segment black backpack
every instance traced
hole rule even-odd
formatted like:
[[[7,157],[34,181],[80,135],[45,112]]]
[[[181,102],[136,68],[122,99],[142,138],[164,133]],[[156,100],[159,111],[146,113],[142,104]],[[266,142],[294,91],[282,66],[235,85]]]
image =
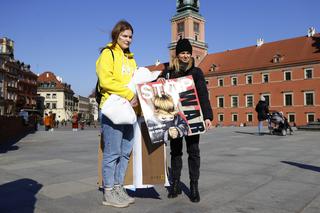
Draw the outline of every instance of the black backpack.
[[[99,83],[99,77],[96,84],[95,93],[95,99],[98,104],[99,106],[101,101],[102,95],[102,94],[100,90]],[[105,49],[107,48],[110,49],[113,59],[114,61],[114,54],[111,48],[107,47],[103,49],[102,48],[101,52]]]

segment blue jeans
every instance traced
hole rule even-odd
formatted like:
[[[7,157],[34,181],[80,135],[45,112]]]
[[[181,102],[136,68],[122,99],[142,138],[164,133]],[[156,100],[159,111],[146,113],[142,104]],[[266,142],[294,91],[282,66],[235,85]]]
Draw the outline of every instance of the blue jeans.
[[[103,137],[104,145],[103,153],[102,172],[104,187],[112,187],[119,184],[123,185],[128,163],[133,146],[134,138],[134,132],[133,125],[119,125],[113,124],[113,122],[101,113],[100,113],[102,133]]]
[[[263,127],[263,122],[265,121],[259,121],[258,126],[258,131],[260,134]]]

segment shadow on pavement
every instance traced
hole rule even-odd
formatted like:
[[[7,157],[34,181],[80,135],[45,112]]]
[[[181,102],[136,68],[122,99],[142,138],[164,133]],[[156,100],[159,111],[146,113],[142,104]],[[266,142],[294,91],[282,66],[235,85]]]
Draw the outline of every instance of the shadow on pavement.
[[[255,136],[260,135],[269,135],[269,133],[259,133],[261,134],[254,132],[249,132],[239,131],[235,131],[235,133],[245,134],[252,135],[257,135]]]
[[[31,179],[21,179],[14,181],[1,185],[0,186],[0,212],[14,212],[33,213],[35,208],[35,204],[37,200],[36,195],[42,187],[42,184],[39,184],[38,182]]]
[[[284,163],[294,166],[304,169],[313,171],[318,172],[320,172],[320,167],[315,166],[311,165],[298,163],[289,161],[282,161],[280,162]]]
[[[19,146],[15,145],[17,143],[23,138],[30,134],[34,134],[38,131],[32,130],[30,131],[26,131],[14,137],[7,139],[1,140],[0,147],[0,154],[3,153],[7,153],[5,152],[17,150],[19,149]]]
[[[131,190],[127,190],[128,195],[132,197],[144,198],[161,199],[160,196],[160,195],[152,186],[151,188],[147,188],[137,189],[135,191]],[[103,193],[103,188],[99,187],[99,189],[98,190]]]
[[[19,137],[13,138],[7,141],[1,142],[0,145],[0,153],[5,153],[9,151],[11,151],[18,150],[20,146],[14,145],[18,142],[28,134],[24,134],[26,135],[20,135]]]
[[[157,199],[161,199],[160,196],[160,195],[153,187],[151,188],[136,189],[135,191],[127,190],[127,191],[129,195],[129,196],[141,198],[148,198]]]

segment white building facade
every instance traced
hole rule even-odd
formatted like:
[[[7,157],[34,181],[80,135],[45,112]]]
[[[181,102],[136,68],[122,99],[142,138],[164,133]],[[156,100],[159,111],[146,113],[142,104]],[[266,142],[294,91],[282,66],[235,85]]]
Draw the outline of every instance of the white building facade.
[[[45,72],[38,76],[38,89],[37,93],[41,96],[45,98],[44,103],[44,109],[45,107],[44,113],[52,112],[55,116],[55,120],[61,121],[65,120],[66,121],[71,120],[74,110],[73,97],[74,93],[72,90],[70,85],[63,83],[61,78],[56,76],[51,72]]]

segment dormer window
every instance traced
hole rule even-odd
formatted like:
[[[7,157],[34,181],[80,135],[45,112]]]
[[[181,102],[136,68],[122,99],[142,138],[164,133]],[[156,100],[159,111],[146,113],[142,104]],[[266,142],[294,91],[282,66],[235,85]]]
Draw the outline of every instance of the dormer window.
[[[210,72],[212,72],[216,71],[217,66],[214,64],[212,64],[210,68]]]
[[[273,56],[273,58],[272,62],[275,63],[279,63],[281,61],[282,57],[280,54],[277,54]]]

